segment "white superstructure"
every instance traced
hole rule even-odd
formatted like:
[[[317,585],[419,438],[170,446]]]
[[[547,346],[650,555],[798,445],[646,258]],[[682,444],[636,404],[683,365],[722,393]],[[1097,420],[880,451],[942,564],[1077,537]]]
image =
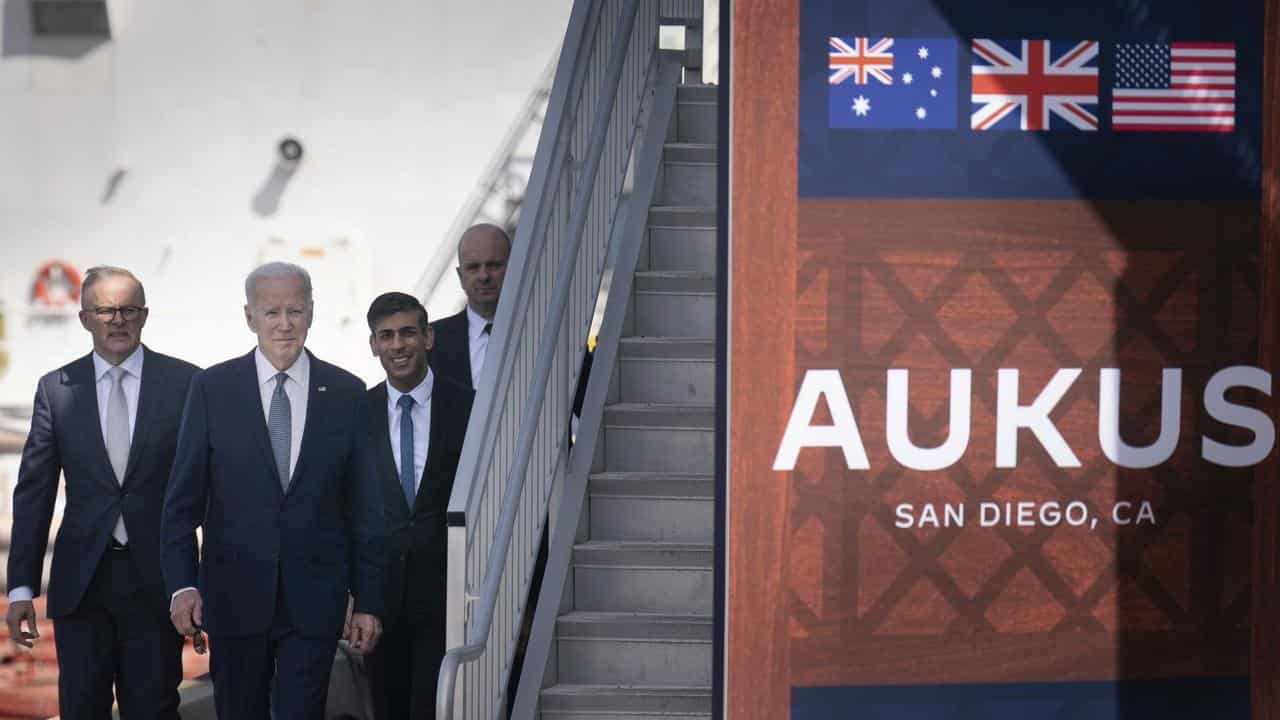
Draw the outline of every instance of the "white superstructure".
[[[444,2],[439,0],[162,0],[105,0],[111,28],[108,38],[41,36],[32,32],[29,0],[0,0],[0,311],[4,314],[0,379],[0,407],[29,405],[38,375],[87,351],[88,339],[72,314],[33,307],[30,294],[37,269],[57,259],[80,271],[100,262],[130,267],[144,280],[152,313],[143,339],[154,348],[206,365],[249,350],[253,340],[242,320],[242,277],[259,261],[288,258],[312,269],[316,285],[316,323],[309,345],[320,355],[375,381],[381,372],[368,351],[364,312],[373,295],[389,288],[409,291],[524,103],[564,32],[569,0]],[[304,155],[296,164],[282,159],[277,146],[287,136],[300,140]]]

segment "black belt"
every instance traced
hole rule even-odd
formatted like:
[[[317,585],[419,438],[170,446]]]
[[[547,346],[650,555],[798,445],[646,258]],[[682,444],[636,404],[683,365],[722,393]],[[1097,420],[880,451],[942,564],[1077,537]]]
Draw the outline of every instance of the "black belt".
[[[128,549],[127,544],[122,544],[112,536],[109,541],[108,549],[115,551],[123,551]]]

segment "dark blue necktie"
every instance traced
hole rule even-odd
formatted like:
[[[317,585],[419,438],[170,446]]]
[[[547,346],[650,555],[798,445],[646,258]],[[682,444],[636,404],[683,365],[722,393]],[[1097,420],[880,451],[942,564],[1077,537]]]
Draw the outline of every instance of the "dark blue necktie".
[[[416,400],[411,396],[406,394],[399,397],[398,404],[401,410],[400,417],[400,465],[399,469],[400,481],[408,506],[413,509],[415,494],[414,429],[411,412]]]

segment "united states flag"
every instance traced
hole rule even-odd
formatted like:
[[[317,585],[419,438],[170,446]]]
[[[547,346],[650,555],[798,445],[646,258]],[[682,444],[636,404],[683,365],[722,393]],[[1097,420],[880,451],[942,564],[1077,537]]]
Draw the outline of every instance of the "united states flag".
[[[1166,44],[1121,44],[1117,45],[1111,124],[1116,131],[1192,131],[1229,132],[1235,129],[1235,45],[1231,43],[1175,43]]]

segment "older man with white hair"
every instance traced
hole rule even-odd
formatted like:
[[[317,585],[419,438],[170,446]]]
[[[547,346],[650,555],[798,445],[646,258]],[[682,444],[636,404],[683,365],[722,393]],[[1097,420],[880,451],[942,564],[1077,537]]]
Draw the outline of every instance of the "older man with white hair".
[[[330,671],[339,635],[347,637],[356,653],[371,652],[381,634],[384,516],[368,443],[365,387],[358,378],[313,356],[304,346],[314,313],[310,277],[300,266],[271,262],[254,270],[245,281],[245,319],[257,338],[257,347],[247,354],[209,368],[194,378],[182,422],[172,476],[164,504],[162,568],[171,599],[170,613],[175,629],[186,635],[209,632],[216,708],[220,718],[268,720],[270,697],[277,720],[322,719]],[[204,545],[198,554],[195,529],[202,525]],[[354,612],[349,614],[348,594],[353,598]]]

